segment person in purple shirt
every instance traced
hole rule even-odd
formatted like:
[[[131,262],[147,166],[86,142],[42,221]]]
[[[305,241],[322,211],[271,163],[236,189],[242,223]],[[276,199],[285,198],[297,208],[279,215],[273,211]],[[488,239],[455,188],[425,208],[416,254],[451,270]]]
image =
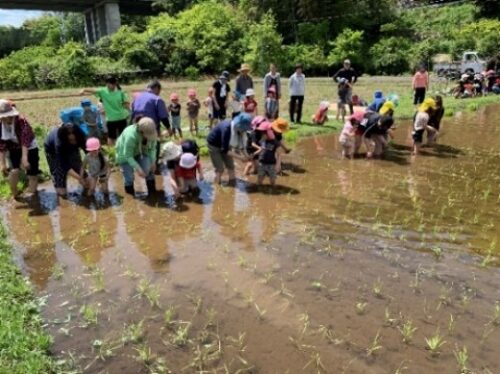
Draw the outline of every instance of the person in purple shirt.
[[[160,95],[162,88],[161,83],[155,79],[149,83],[146,90],[138,94],[134,99],[131,106],[132,112],[132,119],[137,122],[144,117],[152,118],[157,127],[158,135],[160,135],[160,123],[164,125],[170,135],[172,135],[168,112],[165,102]],[[157,158],[157,163],[159,159],[159,147],[160,143],[158,141]]]

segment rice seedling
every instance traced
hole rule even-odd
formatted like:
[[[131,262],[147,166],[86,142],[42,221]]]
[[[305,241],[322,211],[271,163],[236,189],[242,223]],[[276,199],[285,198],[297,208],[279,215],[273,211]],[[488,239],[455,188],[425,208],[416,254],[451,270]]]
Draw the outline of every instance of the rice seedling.
[[[383,288],[383,284],[380,279],[378,277],[376,283],[375,281],[372,287],[373,294],[378,298],[383,298],[382,292]]]
[[[94,283],[93,291],[96,292],[100,292],[104,290],[105,289],[104,274],[102,270],[102,269],[97,266],[95,266],[91,268],[91,272],[90,274]]]
[[[152,353],[152,351],[150,347],[145,343],[139,346],[134,348],[134,349],[137,353],[136,359],[137,361],[142,363],[147,367],[151,365],[154,361],[156,357],[156,355]]]
[[[418,328],[413,325],[413,322],[409,319],[404,322],[404,323],[401,327],[397,327],[403,337],[403,342],[407,344],[410,344],[413,338],[414,333],[417,329]]]
[[[362,315],[366,312],[366,308],[368,304],[367,302],[357,302],[355,306],[356,310],[356,312],[358,315]]]
[[[335,343],[339,340],[335,337],[335,333],[334,331],[331,327],[322,325],[320,325],[317,331],[328,343]]]
[[[267,311],[265,309],[261,309],[258,305],[257,303],[254,303],[255,308],[258,314],[258,319],[262,321],[264,318]]]
[[[300,332],[301,330],[301,336],[304,336],[310,324],[310,318],[307,312],[304,313],[299,315],[299,320],[301,323],[301,327]]]
[[[456,359],[458,366],[459,366],[460,374],[467,374],[471,371],[467,368],[468,359],[469,359],[467,347],[465,345],[461,350],[456,344],[456,347],[454,351],[454,355]]]
[[[450,316],[448,324],[448,333],[451,334],[452,334],[454,330],[456,325],[456,321],[453,315],[451,313]]]
[[[439,332],[439,327],[436,331],[435,335],[429,338],[425,337],[425,341],[427,345],[426,348],[427,349],[431,352],[431,356],[435,357],[439,356],[440,352],[440,348],[446,343],[443,336],[441,336]]]
[[[176,311],[175,307],[171,306],[170,306],[165,310],[164,315],[164,323],[165,323],[167,327],[171,327],[173,324],[177,314]]]
[[[138,343],[143,340],[144,334],[144,320],[139,321],[141,322],[136,323],[132,323],[124,326],[121,339],[122,343],[125,344],[131,343],[134,344]]]
[[[494,308],[492,317],[489,323],[496,326],[500,326],[500,303],[498,302],[496,302]]]
[[[145,297],[149,302],[152,307],[156,307],[160,308],[159,300],[160,294],[159,287],[151,284],[149,280],[142,278],[139,282],[137,287],[138,297]]]
[[[90,325],[96,325],[98,322],[98,316],[100,313],[100,304],[91,304],[87,305],[83,305],[80,309],[80,314],[82,317],[85,323],[82,327],[87,327]]]
[[[439,260],[442,257],[443,251],[440,247],[436,246],[435,246],[431,248],[431,251],[435,257],[435,258]]]
[[[378,331],[371,343],[369,347],[366,350],[367,356],[370,357],[377,351],[383,348],[382,344],[381,346],[380,343],[380,331]]]
[[[237,339],[231,336],[228,337],[228,341],[232,343],[233,346],[237,349],[239,353],[242,353],[246,351],[247,346],[245,342],[246,336],[246,332],[240,332],[239,331]]]
[[[403,374],[404,372],[404,371],[408,370],[408,367],[404,366],[406,361],[404,360],[403,360],[395,371],[394,374]]]
[[[194,296],[188,295],[187,297],[189,301],[191,301],[193,304],[193,315],[196,315],[201,311],[203,303],[203,300],[201,296]]]
[[[322,373],[327,371],[321,360],[321,357],[319,352],[313,352],[310,357],[310,361],[306,363],[302,370],[304,370],[310,366],[312,366],[319,371],[318,372],[318,373]]]
[[[178,347],[182,347],[186,346],[189,340],[189,334],[191,327],[191,322],[179,322],[179,326],[178,326],[176,331],[171,335],[171,343],[174,345]]]
[[[393,326],[398,320],[397,318],[393,318],[390,313],[390,311],[388,307],[386,307],[384,313],[384,325],[387,326]]]
[[[54,265],[52,269],[52,275],[55,280],[59,280],[62,279],[65,273],[65,269],[63,265],[59,263],[58,263]]]

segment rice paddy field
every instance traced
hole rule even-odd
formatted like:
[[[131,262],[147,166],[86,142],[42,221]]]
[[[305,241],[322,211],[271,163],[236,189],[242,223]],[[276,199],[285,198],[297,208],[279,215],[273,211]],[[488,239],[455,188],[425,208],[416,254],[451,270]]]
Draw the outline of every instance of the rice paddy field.
[[[43,301],[44,329],[54,337],[50,350],[58,372],[75,373],[401,373],[497,373],[500,366],[500,258],[500,150],[500,105],[479,106],[494,96],[468,101],[445,100],[445,106],[454,110],[444,120],[438,145],[415,158],[410,155],[411,133],[409,93],[402,78],[368,78],[358,86],[362,96],[368,96],[375,87],[400,94],[402,100],[395,138],[384,160],[342,160],[336,134],[313,135],[292,144],[293,152],[285,156],[284,173],[275,189],[257,189],[254,178],[238,181],[236,187],[216,186],[202,181],[200,198],[181,201],[173,208],[166,196],[169,191],[166,175],[156,176],[157,186],[165,189],[153,202],[124,198],[121,176],[115,172],[110,180],[111,197],[82,198],[78,190],[66,200],[58,200],[51,185],[45,184],[36,200],[2,202],[1,212],[15,246],[15,259],[34,286],[37,297]],[[77,103],[78,98],[36,99],[45,93],[33,93],[30,100],[18,100],[19,108],[37,123],[55,123],[54,108]],[[335,92],[329,81],[319,79],[305,112],[312,114],[321,99],[332,98]],[[206,180],[211,181],[213,173],[206,159]],[[168,83],[181,92],[188,84]],[[207,86],[204,82],[197,87],[200,93]]]

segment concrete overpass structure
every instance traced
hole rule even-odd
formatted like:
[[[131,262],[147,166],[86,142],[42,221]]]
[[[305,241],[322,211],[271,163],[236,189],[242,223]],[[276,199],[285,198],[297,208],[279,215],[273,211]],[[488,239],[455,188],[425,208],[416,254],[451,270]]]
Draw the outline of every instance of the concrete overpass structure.
[[[0,0],[0,8],[7,9],[39,10],[65,12],[82,12],[85,16],[85,20],[86,38],[88,43],[93,43],[103,36],[112,34],[118,30],[121,25],[120,14],[150,15],[154,13],[152,7],[153,0]]]

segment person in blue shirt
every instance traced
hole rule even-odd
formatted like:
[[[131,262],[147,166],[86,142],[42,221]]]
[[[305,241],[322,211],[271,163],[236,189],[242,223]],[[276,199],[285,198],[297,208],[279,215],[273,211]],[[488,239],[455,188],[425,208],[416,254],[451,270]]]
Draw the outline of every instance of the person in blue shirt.
[[[386,102],[386,98],[383,96],[383,92],[377,89],[374,93],[374,97],[373,101],[367,108],[366,112],[371,112],[378,113],[383,104]]]
[[[81,107],[74,107],[63,109],[60,113],[60,119],[65,124],[72,124],[78,126],[84,133],[86,137],[92,137],[103,138],[103,126],[99,110],[96,105],[92,104],[91,100],[85,98],[81,102]]]

